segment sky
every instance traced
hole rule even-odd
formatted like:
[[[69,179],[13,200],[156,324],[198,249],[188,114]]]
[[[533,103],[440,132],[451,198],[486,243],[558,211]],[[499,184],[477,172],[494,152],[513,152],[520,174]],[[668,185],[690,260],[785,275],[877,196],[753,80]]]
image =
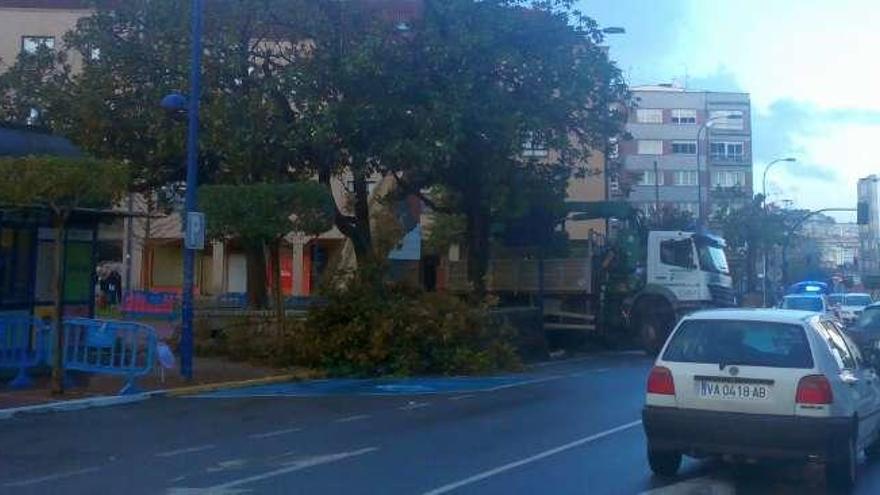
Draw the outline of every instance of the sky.
[[[776,158],[793,156],[798,162],[776,164],[768,176],[768,195],[772,201],[792,200],[795,207],[814,209],[834,207],[855,208],[857,179],[880,171],[880,152],[871,151],[875,143],[880,147],[880,18],[877,0],[580,0],[580,8],[602,26],[621,26],[627,34],[608,36],[610,52],[631,85],[677,82],[692,89],[743,91],[751,94],[755,185],[758,193],[765,164]],[[841,221],[852,221],[854,214],[834,215]]]

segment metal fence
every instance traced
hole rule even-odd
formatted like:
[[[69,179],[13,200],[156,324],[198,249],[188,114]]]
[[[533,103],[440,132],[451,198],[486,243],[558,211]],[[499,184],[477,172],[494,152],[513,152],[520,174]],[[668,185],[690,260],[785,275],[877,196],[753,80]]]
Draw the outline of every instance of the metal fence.
[[[33,382],[27,373],[28,369],[42,364],[47,360],[49,345],[49,340],[51,331],[48,325],[39,319],[24,315],[4,315],[0,320],[0,368],[13,369],[17,370],[17,374],[8,385],[12,388],[18,389],[30,386]]]

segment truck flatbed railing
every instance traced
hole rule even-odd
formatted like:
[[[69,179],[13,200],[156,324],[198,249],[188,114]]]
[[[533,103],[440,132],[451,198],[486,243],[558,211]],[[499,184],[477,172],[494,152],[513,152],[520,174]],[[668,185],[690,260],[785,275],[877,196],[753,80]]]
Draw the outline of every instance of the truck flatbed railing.
[[[538,259],[496,259],[490,261],[487,277],[487,287],[491,292],[518,293],[525,294],[538,292]],[[583,294],[591,294],[591,266],[589,257],[581,258],[544,259],[544,292],[550,294],[572,293]],[[464,291],[468,289],[467,276],[467,263],[463,261],[449,262],[446,277],[446,287],[453,291]]]

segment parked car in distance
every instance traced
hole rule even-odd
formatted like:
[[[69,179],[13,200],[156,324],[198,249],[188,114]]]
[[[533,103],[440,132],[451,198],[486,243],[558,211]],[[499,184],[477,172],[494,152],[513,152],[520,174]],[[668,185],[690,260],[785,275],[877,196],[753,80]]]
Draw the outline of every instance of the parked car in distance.
[[[683,454],[693,457],[719,456],[730,460],[781,459],[824,463],[829,484],[847,489],[855,483],[858,454],[863,448],[872,455],[877,451],[880,419],[880,385],[874,367],[866,362],[855,345],[829,316],[812,312],[771,309],[699,311],[684,318],[670,336],[648,377],[643,423],[648,442],[648,460],[651,468],[658,476],[673,476],[679,469]]]
[[[828,303],[841,321],[846,325],[850,325],[856,322],[863,309],[874,302],[868,293],[836,293],[828,295]]]
[[[863,352],[867,349],[875,349],[880,341],[880,303],[873,303],[864,309],[854,323],[847,328],[847,333],[850,338],[857,343]]]
[[[784,309],[816,312],[820,313],[824,313],[828,312],[830,307],[824,295],[815,294],[789,294],[784,296],[780,304],[780,308]]]

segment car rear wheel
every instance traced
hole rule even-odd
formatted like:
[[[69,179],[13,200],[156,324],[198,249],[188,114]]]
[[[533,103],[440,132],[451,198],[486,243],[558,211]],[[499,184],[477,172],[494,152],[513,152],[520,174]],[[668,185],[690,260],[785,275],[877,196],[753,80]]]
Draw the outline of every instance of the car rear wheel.
[[[682,458],[682,454],[674,451],[666,451],[656,450],[648,447],[648,459],[651,470],[654,474],[661,477],[670,477],[675,476],[681,466]]]
[[[829,487],[846,493],[854,487],[856,480],[857,461],[858,459],[855,437],[850,437],[847,442],[844,452],[841,452],[840,457],[832,462],[828,462],[825,467],[826,475],[826,481]]]

